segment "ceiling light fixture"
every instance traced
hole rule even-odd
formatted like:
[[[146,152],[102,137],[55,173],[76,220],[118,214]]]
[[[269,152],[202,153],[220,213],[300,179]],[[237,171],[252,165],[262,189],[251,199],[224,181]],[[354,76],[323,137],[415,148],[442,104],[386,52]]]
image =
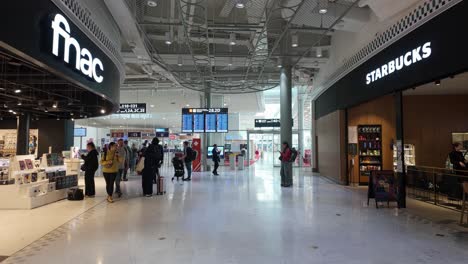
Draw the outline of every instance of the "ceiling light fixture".
[[[74,121],[74,118],[71,118],[71,121]]]
[[[11,109],[9,109],[8,112],[12,113],[14,111]]]
[[[280,58],[278,58],[277,66],[278,68],[282,68],[282,59]]]
[[[229,44],[232,46],[236,45],[236,34],[233,32],[230,33]]]
[[[323,15],[324,13],[325,15],[328,11],[328,0],[319,0],[318,5],[318,12]]]
[[[55,108],[59,107],[58,106],[58,102],[54,102],[56,103],[53,103],[52,107]]]
[[[100,111],[103,115],[104,113],[105,115],[106,111],[105,109],[101,109]]]
[[[188,105],[187,103],[186,107],[190,107],[189,103]]]
[[[179,67],[183,66],[183,59],[181,55],[178,56],[178,60],[177,64]]]
[[[23,105],[22,104],[22,102],[20,101],[16,104],[19,106]]]
[[[232,66],[233,64],[233,58],[231,57],[229,57],[228,66]]]
[[[19,89],[17,89],[13,92],[16,93],[21,93],[21,90]]]
[[[292,39],[291,45],[293,48],[298,47],[298,36],[299,35],[295,34],[293,36],[292,34],[291,41]]]
[[[440,86],[441,85],[441,81],[440,80],[436,80],[435,83],[435,85]]]
[[[152,108],[154,108],[154,105],[152,104],[149,106]]]
[[[316,57],[321,58],[323,56],[322,49],[321,47],[317,47],[316,50]]]
[[[237,0],[235,6],[236,8],[241,9],[245,8],[245,4],[246,0]]]
[[[158,5],[156,1],[149,0],[148,2],[147,0],[147,5],[150,7],[156,7]]]
[[[171,45],[172,43],[172,41],[171,32],[166,32],[165,35],[165,42],[167,45]]]

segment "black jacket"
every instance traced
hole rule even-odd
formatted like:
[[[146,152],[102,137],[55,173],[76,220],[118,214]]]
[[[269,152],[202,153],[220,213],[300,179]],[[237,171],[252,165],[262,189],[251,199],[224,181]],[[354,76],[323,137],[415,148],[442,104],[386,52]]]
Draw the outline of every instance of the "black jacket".
[[[144,169],[149,168],[153,170],[159,167],[159,166],[162,162],[162,159],[164,154],[161,145],[150,144],[144,153],[145,160],[144,161]]]
[[[215,148],[213,148],[212,153],[212,158],[213,162],[220,162],[220,153],[218,152],[219,150],[217,147]]]
[[[94,149],[87,154],[88,155],[83,155],[81,156],[84,161],[84,165],[86,169],[86,171],[95,172],[98,168],[99,165],[98,160],[98,153],[96,149]]]
[[[449,155],[450,161],[453,165],[453,169],[458,170],[465,170],[465,167],[462,167],[460,164],[460,162],[465,163],[465,159],[462,152],[457,151],[453,150]]]

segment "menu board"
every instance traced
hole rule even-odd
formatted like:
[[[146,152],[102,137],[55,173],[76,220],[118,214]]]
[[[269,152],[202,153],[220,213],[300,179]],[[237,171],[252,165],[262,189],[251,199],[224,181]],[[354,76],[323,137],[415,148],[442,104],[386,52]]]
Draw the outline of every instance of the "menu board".
[[[182,132],[188,133],[192,132],[197,133],[201,133],[228,132],[228,108],[182,108]]]

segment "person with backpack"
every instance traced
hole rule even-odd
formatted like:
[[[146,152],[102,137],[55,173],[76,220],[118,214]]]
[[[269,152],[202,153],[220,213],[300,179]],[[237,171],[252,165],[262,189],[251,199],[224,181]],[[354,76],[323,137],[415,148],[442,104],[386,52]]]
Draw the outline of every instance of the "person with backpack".
[[[217,146],[217,144],[215,144],[213,145],[212,154],[212,161],[214,162],[214,166],[213,175],[217,176],[219,175],[217,171],[218,167],[219,169],[220,155],[220,151]]]
[[[144,167],[142,173],[142,183],[143,195],[150,198],[153,194],[153,182],[157,172],[157,168],[162,158],[161,152],[160,150],[161,146],[159,144],[159,139],[155,137],[146,149],[143,154],[144,160]]]
[[[189,146],[189,142],[188,141],[184,141],[183,143],[184,149],[184,155],[180,159],[184,161],[187,172],[187,177],[182,180],[185,181],[191,181],[192,168],[192,164],[193,160],[195,160],[194,156],[197,155],[193,152],[195,151]]]
[[[117,152],[117,147],[115,142],[111,142],[108,147],[104,152],[101,158],[102,169],[106,184],[106,190],[108,195],[107,200],[109,203],[113,203],[113,199],[112,197],[114,189],[114,185],[119,169],[119,165],[123,158],[119,156]]]
[[[153,183],[156,185],[160,176],[160,168],[163,163],[164,155],[164,150],[162,146],[158,143],[160,142],[158,138],[156,138],[154,139],[156,150],[155,148],[156,154],[156,161],[155,173],[153,177]]]
[[[282,145],[282,151],[280,151],[281,169],[280,173],[281,175],[281,186],[284,187],[291,187],[293,183],[292,174],[292,164],[291,160],[292,156],[292,152],[289,146],[288,142],[283,142]]]
[[[95,146],[93,142],[89,142],[88,144],[87,142],[87,151],[88,151],[87,155],[81,155],[81,157],[84,161],[84,164],[82,166],[82,170],[84,170],[85,174],[84,179],[85,177],[85,194],[86,196],[91,198],[95,196],[95,181],[94,179],[95,173],[99,166],[98,157],[98,153]]]

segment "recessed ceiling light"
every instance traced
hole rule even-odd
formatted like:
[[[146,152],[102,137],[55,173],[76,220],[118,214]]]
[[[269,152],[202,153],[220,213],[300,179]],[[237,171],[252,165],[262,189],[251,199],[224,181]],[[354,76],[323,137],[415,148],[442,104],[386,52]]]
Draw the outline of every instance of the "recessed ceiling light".
[[[57,108],[58,107],[58,103],[56,101],[52,106],[53,108]]]
[[[172,43],[172,41],[171,32],[166,32],[165,35],[165,42],[167,45],[171,45]]]
[[[11,109],[9,109],[8,112],[12,113],[14,111]]]
[[[442,81],[439,80],[435,81],[435,84],[438,86],[442,85],[441,84],[441,82]]]
[[[187,103],[186,107],[190,107],[189,103],[188,105]]]
[[[20,106],[22,105],[22,102],[18,102],[17,105]]]
[[[105,115],[106,111],[105,109],[101,109],[100,111],[103,115],[104,113]]]
[[[21,90],[19,89],[17,89],[13,92],[16,93],[21,93]]]
[[[245,4],[241,1],[238,1],[235,6],[236,6],[236,8],[240,9],[245,8]]]
[[[149,0],[148,2],[147,0],[147,5],[150,7],[156,7],[158,5],[156,1]]]
[[[236,35],[233,31],[231,34],[230,32],[230,40],[229,44],[232,46],[236,45]]]
[[[152,108],[155,106],[152,104],[149,106]]]

